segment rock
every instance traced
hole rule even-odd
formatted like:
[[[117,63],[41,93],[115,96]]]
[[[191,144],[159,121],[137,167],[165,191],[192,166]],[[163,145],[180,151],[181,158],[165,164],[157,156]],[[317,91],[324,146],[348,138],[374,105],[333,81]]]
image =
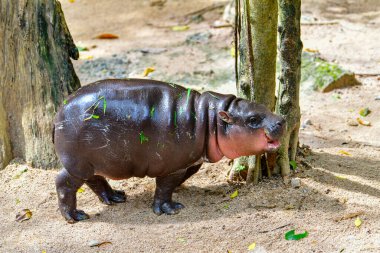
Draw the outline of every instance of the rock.
[[[291,181],[291,186],[294,188],[299,188],[301,185],[301,179],[299,178],[292,178]]]
[[[359,125],[357,121],[355,119],[349,118],[348,118],[346,122],[348,126],[358,126]]]
[[[331,91],[335,89],[357,85],[361,84],[356,80],[354,73],[343,69],[335,63],[328,62],[318,57],[318,53],[313,53],[303,52],[302,56],[301,77],[301,86],[310,87],[315,90],[323,92],[327,92]]]
[[[378,96],[377,97],[376,95],[375,100],[380,100],[380,95]]]
[[[312,125],[312,123],[310,119],[305,119],[303,123],[301,124],[301,128],[303,128],[303,129],[307,127],[308,126]]]
[[[191,35],[187,36],[186,41],[186,43],[193,44],[201,43],[205,43],[209,41],[209,40],[212,36],[213,35],[209,32],[198,32],[200,33],[195,33]]]

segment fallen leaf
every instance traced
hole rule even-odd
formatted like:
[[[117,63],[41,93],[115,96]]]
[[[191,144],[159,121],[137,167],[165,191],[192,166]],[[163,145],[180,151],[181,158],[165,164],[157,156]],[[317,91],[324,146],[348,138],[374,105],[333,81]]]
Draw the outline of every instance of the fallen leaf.
[[[46,253],[46,250],[42,250],[42,252],[40,253]]]
[[[16,205],[20,203],[21,202],[20,199],[16,198]]]
[[[253,243],[248,246],[248,250],[254,250],[256,246],[256,243],[255,242]]]
[[[360,227],[362,223],[362,220],[358,217],[357,217],[354,223],[356,227]]]
[[[184,243],[185,243],[188,241],[184,238],[180,237],[176,239],[178,240],[177,241]]]
[[[235,47],[233,44],[230,49],[230,54],[234,59],[236,56]]]
[[[153,67],[149,67],[145,69],[143,75],[143,77],[145,77],[149,75],[151,73],[155,71],[155,68]]]
[[[230,195],[230,199],[233,199],[237,197],[239,193],[238,194],[238,190],[236,190]]]
[[[185,31],[189,29],[190,27],[186,25],[182,26],[174,26],[170,29],[172,29],[172,31]]]
[[[85,189],[81,187],[77,190],[77,193],[81,193],[85,192]]]
[[[108,33],[103,33],[105,34],[101,34],[95,37],[95,38],[100,39],[118,39],[119,37],[119,36],[114,34]]]
[[[96,240],[91,240],[93,241],[90,241],[88,245],[91,247],[98,247],[108,244],[113,244],[109,241],[106,241],[100,242]]]
[[[308,48],[304,48],[305,53],[306,52],[313,53],[319,53],[319,50],[315,49]]]
[[[28,209],[24,209],[16,215],[16,221],[18,222],[22,222],[28,220],[32,217],[32,212]]]
[[[17,174],[12,178],[15,179],[19,179],[23,173],[27,172],[28,170],[28,168],[24,168],[22,169],[17,173],[19,174]]]
[[[94,58],[93,55],[86,54],[82,53],[80,53],[79,58],[79,59],[84,60],[90,60]]]
[[[362,120],[361,118],[357,118],[358,123],[364,126],[371,126],[371,123],[368,121]]]
[[[336,175],[336,178],[341,179],[348,179],[346,177],[338,175]]]
[[[352,156],[352,154],[344,150],[340,150],[339,149],[338,154],[349,156]]]
[[[333,93],[332,98],[336,100],[341,99],[341,96],[338,94],[334,94]]]
[[[65,105],[69,102],[65,99],[64,101],[63,101],[64,106]]]
[[[307,231],[303,232],[305,233],[295,234],[295,230],[291,230],[285,233],[285,239],[288,240],[299,240],[304,238],[308,236],[308,232]]]
[[[371,110],[367,107],[365,108],[360,109],[359,114],[363,117],[365,117],[371,113]]]
[[[341,217],[335,218],[334,221],[337,222],[344,220],[350,219],[364,214],[364,211],[357,211],[359,212],[355,212],[347,214]]]
[[[70,3],[74,3],[76,1],[74,0],[69,0]]]
[[[85,51],[89,51],[89,49],[87,47],[77,46],[78,51],[81,52]]]

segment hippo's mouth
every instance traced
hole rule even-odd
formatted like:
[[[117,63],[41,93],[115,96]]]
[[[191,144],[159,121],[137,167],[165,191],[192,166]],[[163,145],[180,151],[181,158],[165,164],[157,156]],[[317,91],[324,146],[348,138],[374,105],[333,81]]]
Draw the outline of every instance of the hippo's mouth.
[[[270,134],[265,131],[265,136],[267,140],[267,151],[275,151],[279,148],[281,144],[279,140],[278,139],[274,139],[270,137]]]

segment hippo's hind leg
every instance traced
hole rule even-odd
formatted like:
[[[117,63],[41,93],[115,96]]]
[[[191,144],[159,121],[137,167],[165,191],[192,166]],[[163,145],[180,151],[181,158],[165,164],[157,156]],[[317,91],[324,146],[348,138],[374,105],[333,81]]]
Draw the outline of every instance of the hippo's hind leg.
[[[84,180],[75,177],[69,174],[66,169],[62,169],[57,176],[56,181],[56,186],[58,198],[59,208],[61,213],[66,220],[70,223],[74,223],[77,221],[88,219],[90,217],[86,213],[81,210],[76,209],[77,205],[77,201],[76,196],[77,190],[84,184]]]
[[[87,182],[86,183],[94,192],[99,198],[102,202],[108,205],[112,205],[114,203],[121,203],[126,201],[125,191],[113,190],[105,178],[101,176],[97,175],[96,175],[85,181]]]

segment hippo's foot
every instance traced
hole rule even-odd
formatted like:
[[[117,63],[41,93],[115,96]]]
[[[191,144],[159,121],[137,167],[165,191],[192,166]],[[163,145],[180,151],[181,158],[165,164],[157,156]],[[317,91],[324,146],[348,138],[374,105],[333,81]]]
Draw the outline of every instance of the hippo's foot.
[[[112,205],[116,203],[121,203],[126,202],[126,196],[124,191],[118,190],[112,190],[112,192],[107,192],[105,191],[98,195],[100,200],[105,204],[108,205]]]
[[[160,215],[164,213],[168,215],[172,215],[177,214],[180,212],[181,211],[179,210],[184,208],[184,205],[180,203],[176,202],[169,201],[163,203],[159,201],[155,201],[153,204],[153,211],[156,215]]]
[[[101,176],[97,175],[96,175],[87,180],[86,183],[94,192],[104,204],[108,205],[112,205],[115,203],[119,203],[126,202],[126,196],[124,191],[117,190],[113,190],[105,178]]]
[[[81,210],[74,210],[70,212],[62,212],[62,214],[67,221],[67,222],[71,224],[75,223],[79,221],[85,220],[90,218],[90,216],[83,211]]]

